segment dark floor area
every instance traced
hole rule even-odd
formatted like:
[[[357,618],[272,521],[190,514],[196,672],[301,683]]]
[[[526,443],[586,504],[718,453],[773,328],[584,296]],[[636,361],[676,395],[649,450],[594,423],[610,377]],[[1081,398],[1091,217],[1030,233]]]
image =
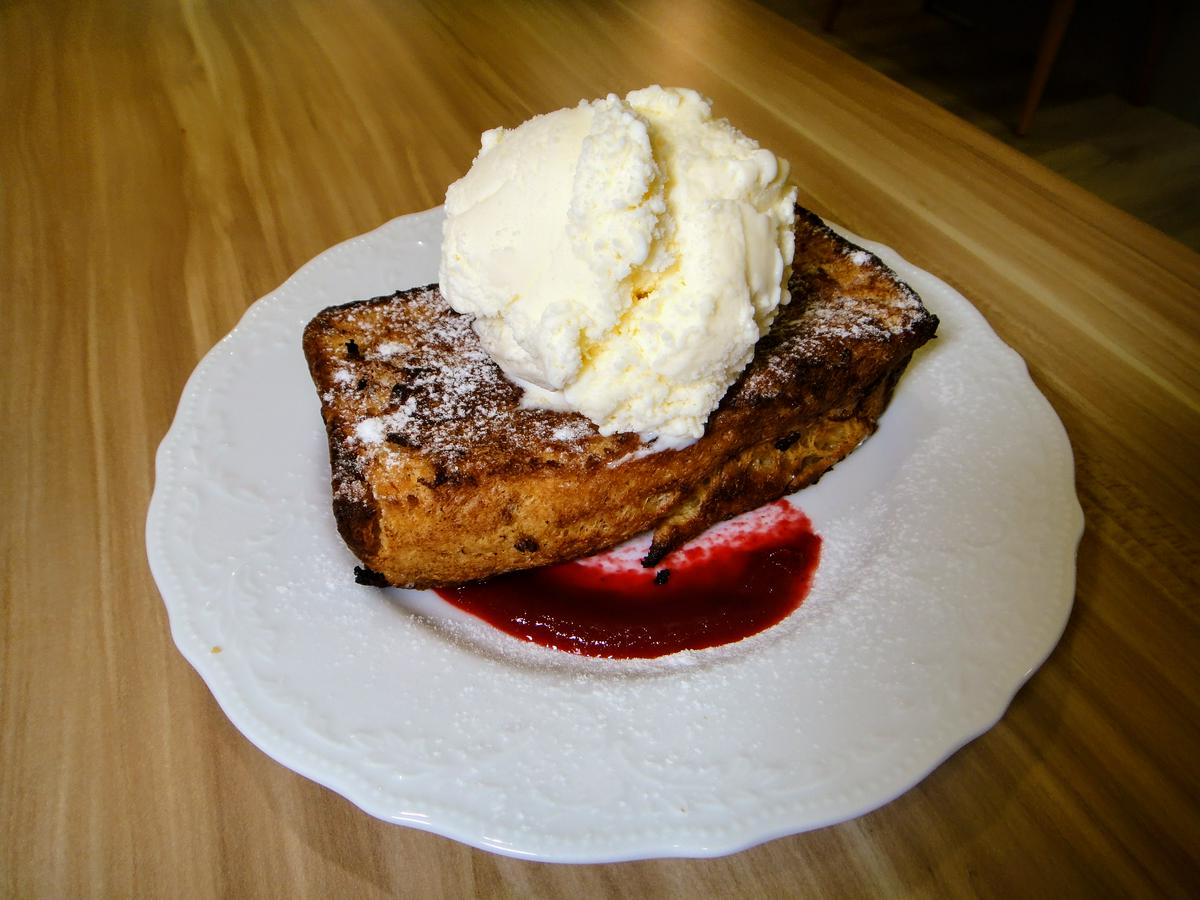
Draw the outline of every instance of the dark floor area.
[[[767,6],[1104,199],[1151,224],[1195,250],[1200,250],[1200,109],[1196,109],[1200,82],[1200,52],[1193,59],[1192,44],[1200,51],[1200,4],[1168,4],[1169,26],[1156,54],[1144,3],[1080,3],[1075,10],[1029,134],[1018,137],[1014,129],[1028,85],[1049,4],[1017,1],[991,5],[970,0],[844,0],[830,31],[823,30],[829,0],[759,0]],[[1133,102],[1142,85],[1146,104]]]

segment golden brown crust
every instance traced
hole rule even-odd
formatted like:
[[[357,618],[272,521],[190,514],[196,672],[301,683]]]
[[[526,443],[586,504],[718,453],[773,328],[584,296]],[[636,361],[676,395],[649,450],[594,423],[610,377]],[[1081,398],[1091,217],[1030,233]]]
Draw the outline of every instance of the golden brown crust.
[[[651,556],[656,560],[713,524],[813,482],[870,434],[912,352],[933,336],[938,322],[877,258],[845,242],[809,212],[798,208],[791,300],[757,348],[754,359],[711,417],[704,437],[684,450],[649,453],[636,434],[600,435],[592,424],[577,414],[521,409],[519,393],[481,349],[467,319],[451,311],[435,286],[325,309],[304,330],[304,351],[319,394],[329,439],[335,518],[345,542],[364,564],[396,585],[423,587],[452,584],[578,557],[655,528]]]

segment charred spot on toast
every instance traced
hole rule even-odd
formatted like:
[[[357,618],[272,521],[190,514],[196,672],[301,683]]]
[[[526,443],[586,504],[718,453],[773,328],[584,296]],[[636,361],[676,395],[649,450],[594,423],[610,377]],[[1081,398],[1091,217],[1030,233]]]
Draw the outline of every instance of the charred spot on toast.
[[[774,445],[777,450],[784,451],[788,450],[801,436],[800,432],[794,431],[781,438],[776,440]]]
[[[653,541],[647,554],[638,561],[643,568],[654,568],[673,548],[665,543],[660,544]]]
[[[434,490],[444,485],[472,485],[478,483],[475,475],[463,471],[455,466],[435,460],[432,464],[432,478],[422,477],[417,478],[417,483]]]
[[[361,559],[372,557],[377,554],[380,548],[380,531],[379,508],[373,503],[366,500],[344,496],[335,496],[332,503],[332,508],[338,532],[352,552]]]
[[[389,587],[390,583],[384,575],[369,568],[355,565],[353,570],[355,582],[361,585],[377,587]]]

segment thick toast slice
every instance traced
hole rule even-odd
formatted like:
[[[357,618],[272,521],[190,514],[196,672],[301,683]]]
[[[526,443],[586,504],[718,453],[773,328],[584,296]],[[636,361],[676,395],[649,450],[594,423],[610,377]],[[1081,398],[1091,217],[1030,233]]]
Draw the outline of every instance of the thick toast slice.
[[[367,569],[358,576],[372,583],[422,588],[455,584],[592,554],[652,528],[655,535],[645,564],[652,565],[711,525],[812,483],[871,434],[913,352],[935,334],[937,321],[916,295],[873,255],[844,241],[814,215],[798,207],[790,301],[757,346],[754,358],[711,416],[704,437],[684,449],[651,452],[635,433],[602,436],[582,415],[520,408],[520,394],[481,348],[467,318],[451,311],[435,285],[322,310],[306,327],[302,345],[321,401],[331,459],[334,513],[341,536]]]

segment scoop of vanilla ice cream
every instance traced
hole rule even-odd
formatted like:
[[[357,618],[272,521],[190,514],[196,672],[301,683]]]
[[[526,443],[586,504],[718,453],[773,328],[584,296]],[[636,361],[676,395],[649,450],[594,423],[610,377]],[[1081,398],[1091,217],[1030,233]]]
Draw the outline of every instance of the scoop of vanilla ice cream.
[[[769,327],[779,305],[788,302],[786,275],[792,259],[795,188],[787,186],[788,165],[726,122],[712,117],[710,102],[692,90],[650,87],[619,98],[615,95],[533,118],[516,128],[488,130],[469,173],[448,188],[440,274],[442,291],[453,309],[472,316],[482,344],[503,371],[523,388],[526,405],[581,411],[605,434],[631,430],[663,447],[681,447],[702,436],[707,418],[752,356],[754,344]]]

